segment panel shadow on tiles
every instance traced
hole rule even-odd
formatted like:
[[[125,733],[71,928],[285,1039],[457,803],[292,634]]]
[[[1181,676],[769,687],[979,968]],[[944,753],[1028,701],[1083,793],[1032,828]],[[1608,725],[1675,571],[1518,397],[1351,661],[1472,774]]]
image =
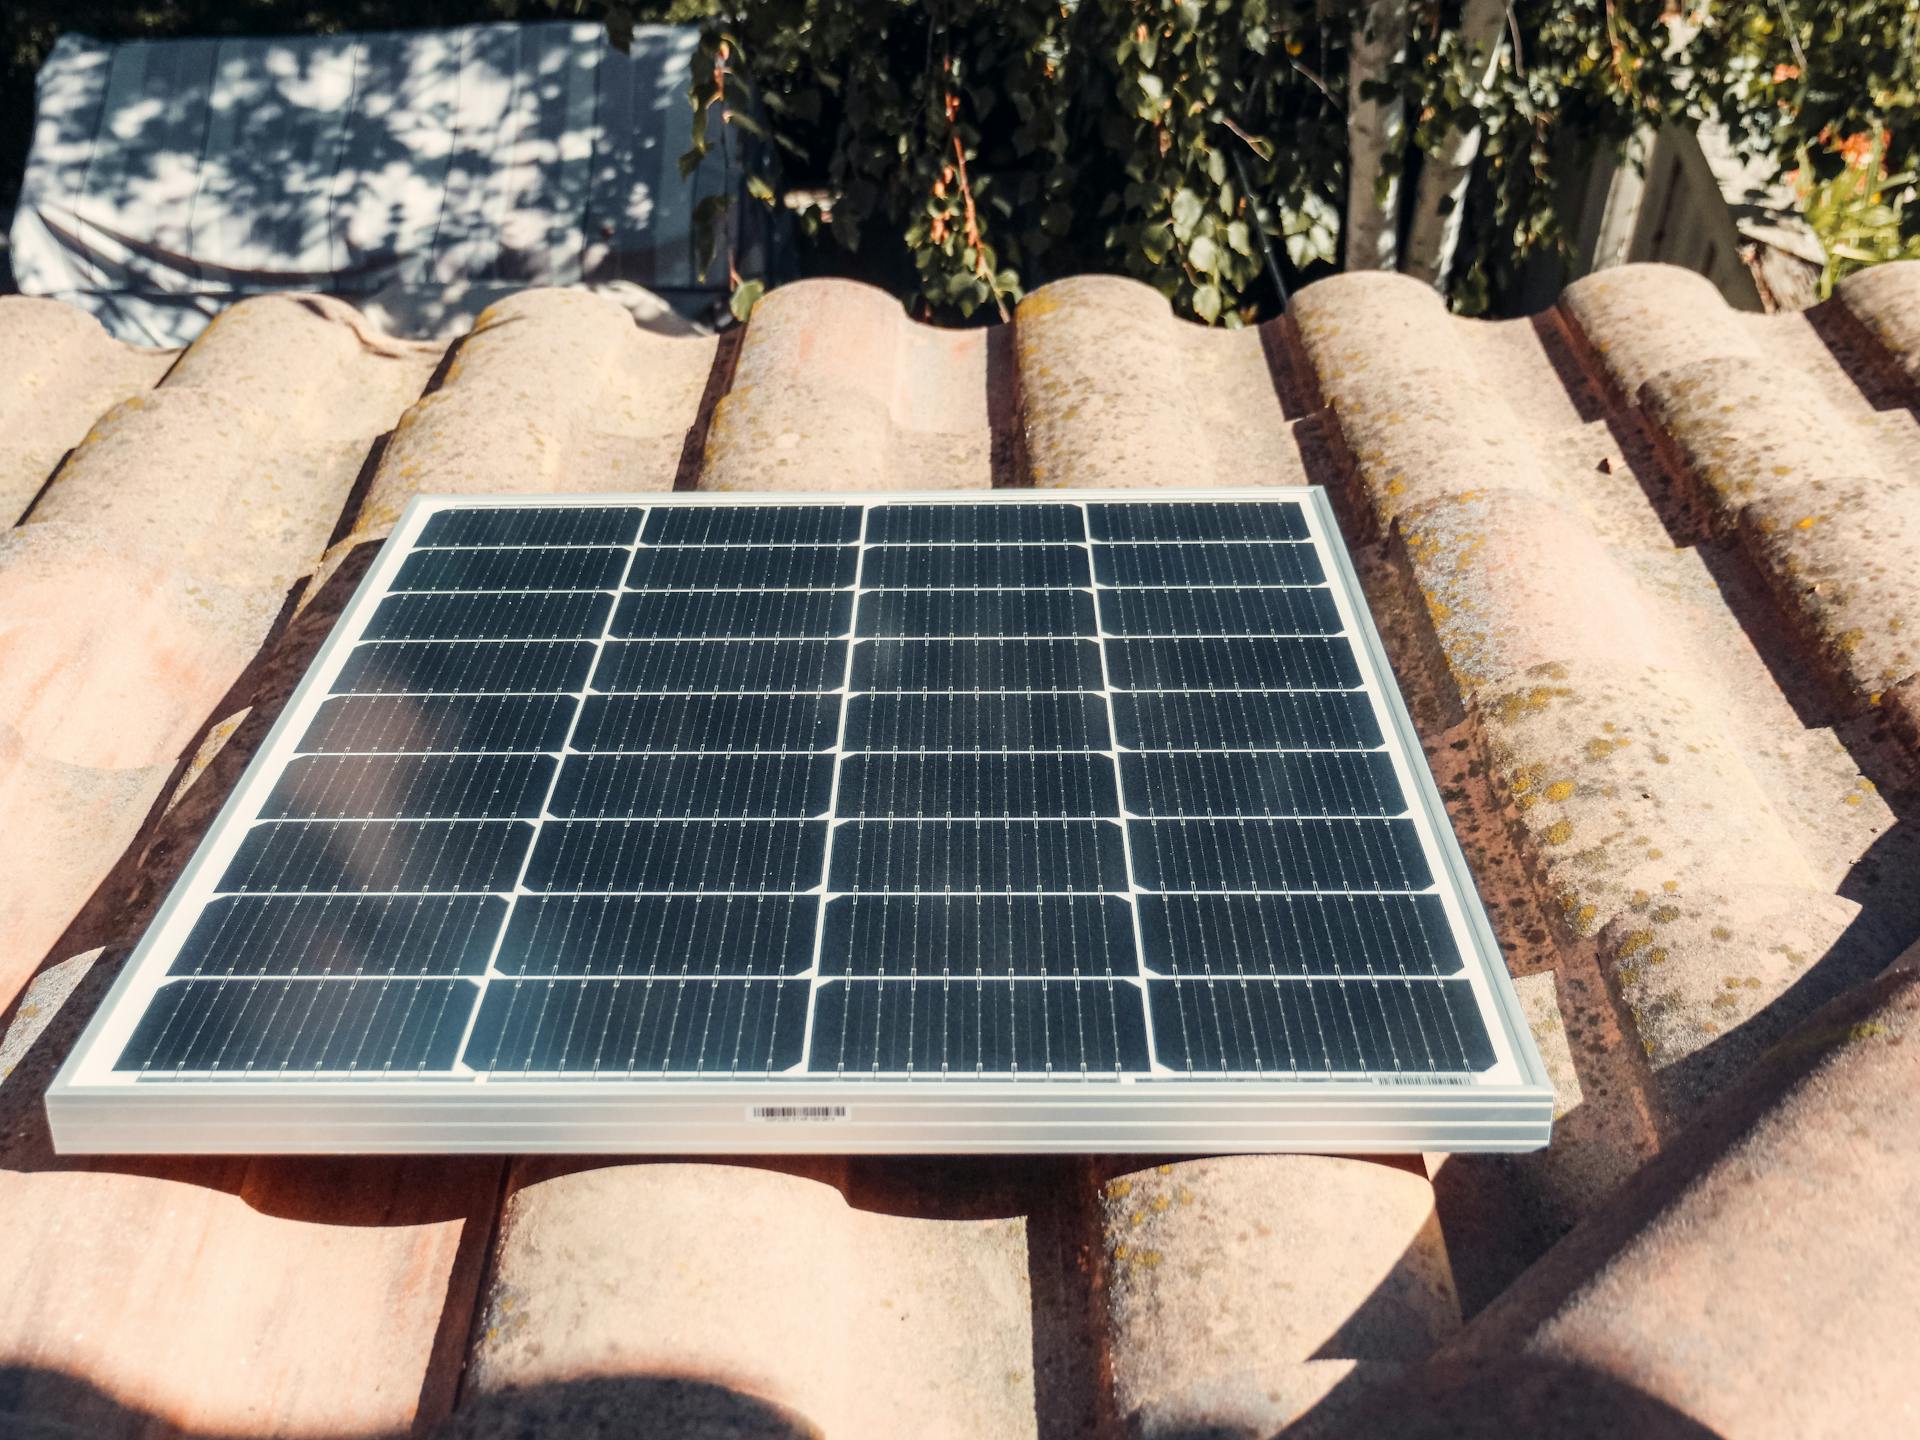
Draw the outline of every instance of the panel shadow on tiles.
[[[1298,501],[1063,502],[460,506],[431,513],[263,789],[114,1064],[150,1080],[197,1075],[903,1079],[1348,1078],[1481,1072],[1494,1063],[1492,1041],[1436,870],[1306,512]]]

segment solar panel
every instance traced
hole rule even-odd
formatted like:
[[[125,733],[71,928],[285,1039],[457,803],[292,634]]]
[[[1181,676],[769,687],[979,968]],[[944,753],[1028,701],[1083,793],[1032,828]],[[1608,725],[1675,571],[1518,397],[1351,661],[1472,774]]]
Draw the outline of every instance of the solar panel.
[[[413,503],[47,1097],[62,1151],[963,1151],[1528,1149],[1546,1142],[1553,1098],[1320,491],[1249,494],[839,498],[678,495],[586,500],[425,498]]]

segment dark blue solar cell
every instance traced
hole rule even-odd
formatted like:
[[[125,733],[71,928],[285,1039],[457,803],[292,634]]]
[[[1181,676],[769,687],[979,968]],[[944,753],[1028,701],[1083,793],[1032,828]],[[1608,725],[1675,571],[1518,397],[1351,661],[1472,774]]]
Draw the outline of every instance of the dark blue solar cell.
[[[586,641],[448,642],[367,643],[354,647],[332,687],[333,693],[390,694],[526,693],[576,691],[584,687],[594,659],[594,645]]]
[[[821,955],[821,972],[827,975],[952,977],[1076,977],[1132,976],[1138,971],[1132,917],[1126,902],[1118,897],[1009,895],[953,897],[936,894],[843,896],[828,903]]]
[[[558,1072],[615,1075],[665,1071],[713,1074],[766,1074],[798,1063],[804,1038],[808,984],[803,980],[514,979],[498,979],[490,983],[463,1057],[468,1066],[483,1072]]]
[[[451,1066],[479,989],[468,980],[374,979],[190,979],[168,982],[154,994],[114,1068],[118,1071],[179,1070],[268,1075],[278,1072],[363,1072],[445,1070]]]
[[[585,703],[571,746],[582,751],[808,752],[832,748],[839,723],[840,699],[837,695],[719,694],[715,695],[623,695],[590,697]]]
[[[276,974],[285,976],[476,975],[483,972],[509,907],[499,896],[244,895],[214,899],[205,907],[169,969],[170,974],[215,976]]]
[[[1116,981],[853,979],[819,984],[809,1070],[830,1073],[947,1073],[951,1075],[1140,1072],[1149,1068],[1139,989]]]
[[[1118,823],[1099,821],[906,821],[864,820],[842,823],[835,831],[829,886],[833,891],[881,893],[907,891],[1093,893],[1127,889],[1126,862]]]
[[[734,505],[664,506],[654,509],[641,538],[647,545],[734,545],[765,544],[826,545],[851,544],[860,537],[861,512],[859,507]]]
[[[598,637],[604,631],[611,597],[597,592],[521,592],[496,594],[392,594],[382,601],[362,634],[371,640],[577,639]]]
[[[862,637],[942,638],[1088,635],[1095,629],[1091,596],[1082,590],[1048,590],[916,591],[863,591],[860,595],[857,632]]]
[[[527,696],[397,697],[344,697],[324,702],[297,748],[305,752],[508,751],[557,750],[563,742],[578,704],[571,695],[531,695]]]
[[[1199,895],[1142,895],[1138,900],[1144,959],[1152,972],[1183,976],[1344,975],[1447,975],[1457,973],[1463,964],[1439,895]]]
[[[976,640],[868,640],[855,643],[851,684],[855,690],[908,691],[993,691],[1101,690],[1103,681],[1098,643],[1090,639],[1007,640],[980,639]]]
[[[817,638],[846,634],[854,605],[851,591],[630,592],[622,597],[610,633],[624,639],[715,639],[732,637]]]
[[[996,751],[1108,749],[1110,740],[1106,705],[1101,696],[1079,693],[989,694],[893,694],[853,695],[848,703],[845,745],[848,750],[951,750]]]
[[[417,546],[511,546],[590,545],[626,546],[633,543],[645,511],[631,507],[583,507],[569,505],[544,507],[458,508],[441,510],[425,522]]]
[[[629,558],[625,548],[527,548],[418,550],[408,556],[389,588],[397,592],[471,592],[608,590],[617,586]]]
[[[1244,585],[1255,586],[1319,585],[1326,578],[1311,544],[1303,543],[1242,544],[1212,543],[1185,545],[1146,544],[1136,545],[1113,544],[1093,546],[1095,576],[1102,585],[1156,587]]]
[[[754,755],[571,755],[563,768],[549,807],[553,814],[568,818],[747,817],[776,818],[825,815],[832,802],[833,760],[830,753]]]
[[[1366,1074],[1482,1071],[1496,1058],[1466,980],[1247,980],[1235,979],[1152,980],[1147,989],[1159,1062],[1173,1069],[1201,1072]]]
[[[512,889],[534,829],[519,821],[273,821],[252,826],[217,885],[222,892],[498,892]]]
[[[515,907],[495,965],[506,974],[661,977],[731,975],[752,976],[796,974],[811,967],[819,904],[818,896],[569,895],[521,897]]]
[[[1232,638],[1109,640],[1106,644],[1108,671],[1115,690],[1349,689],[1362,683],[1350,646],[1343,638]]]
[[[850,754],[841,765],[837,813],[868,818],[964,816],[1051,817],[1118,817],[1113,767],[1107,754],[923,754],[922,753]]]
[[[1215,589],[1100,588],[1097,602],[1104,627],[1111,634],[1123,636],[1278,635],[1338,634],[1343,627],[1330,590],[1323,587],[1273,588],[1240,586]]]
[[[1414,825],[1406,820],[1139,820],[1129,824],[1134,874],[1142,889],[1178,891],[1261,890],[1424,890],[1432,880]]]
[[[756,547],[692,547],[642,548],[635,552],[625,585],[632,590],[757,590],[826,589],[853,585],[860,553],[853,547],[760,546]]]
[[[920,543],[1004,544],[1084,541],[1086,531],[1077,506],[996,502],[981,504],[913,504],[876,506],[870,513],[866,538],[869,545]]]
[[[1084,587],[1090,584],[1086,550],[1079,546],[1017,545],[992,548],[960,546],[887,546],[867,549],[861,573],[861,585],[871,589],[977,589],[1043,587]]]
[[[553,774],[554,762],[548,755],[389,755],[315,756],[290,760],[260,812],[263,818],[337,819],[424,818],[530,818],[538,815]]]
[[[1310,537],[1305,515],[1297,501],[1222,502],[1210,501],[1189,503],[1105,503],[1088,506],[1094,540],[1125,541],[1225,541],[1304,540]]]
[[[1382,742],[1370,699],[1363,690],[1341,692],[1280,692],[1209,695],[1198,693],[1117,693],[1113,698],[1114,725],[1120,745],[1136,749],[1297,748],[1330,749],[1372,749]]]
[[[805,891],[819,884],[827,827],[825,821],[691,820],[655,821],[615,820],[611,821],[550,821],[543,827],[524,881],[527,888],[537,892],[606,891],[645,891],[691,893]]]
[[[1387,752],[1239,752],[1133,752],[1121,756],[1122,774],[1129,811],[1143,816],[1272,815],[1285,816],[1400,815],[1408,808]]]
[[[716,645],[698,641],[608,641],[593,676],[593,689],[604,692],[781,692],[824,691],[839,688],[845,673],[847,642],[835,640],[739,640]]]

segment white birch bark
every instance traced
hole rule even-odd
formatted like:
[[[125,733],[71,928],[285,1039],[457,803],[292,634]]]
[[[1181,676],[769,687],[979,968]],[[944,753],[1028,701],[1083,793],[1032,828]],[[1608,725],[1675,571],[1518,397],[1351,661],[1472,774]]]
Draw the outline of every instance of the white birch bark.
[[[1397,268],[1398,176],[1383,182],[1383,158],[1399,151],[1404,138],[1404,107],[1397,98],[1383,101],[1362,96],[1363,85],[1384,80],[1404,58],[1410,20],[1410,0],[1370,0],[1356,13],[1350,48],[1347,95],[1348,185],[1344,266],[1350,270]]]
[[[1404,266],[1406,272],[1444,292],[1460,235],[1463,202],[1482,141],[1483,129],[1478,124],[1465,130],[1452,127],[1424,157]],[[1460,33],[1472,59],[1481,92],[1493,83],[1506,43],[1504,0],[1465,0]]]

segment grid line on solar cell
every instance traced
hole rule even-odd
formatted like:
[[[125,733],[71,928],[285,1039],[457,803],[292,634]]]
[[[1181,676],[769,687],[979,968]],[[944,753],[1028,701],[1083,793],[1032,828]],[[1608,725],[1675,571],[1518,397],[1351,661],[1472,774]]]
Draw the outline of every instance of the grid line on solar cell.
[[[917,639],[861,640],[855,644],[850,689],[871,692],[985,692],[1095,690],[1101,689],[1098,642],[1092,636],[1054,639],[993,639],[943,640]]]
[[[1132,918],[1126,899],[1116,896],[907,894],[838,896],[828,901],[820,970],[823,975],[932,977],[980,975],[1068,978],[1079,976],[1131,977],[1138,972]]]
[[[438,511],[427,519],[415,544],[419,547],[547,546],[611,545],[626,548],[634,542],[646,510],[640,507],[561,507],[451,508]]]
[[[367,639],[455,640],[460,639],[588,639],[600,634],[612,601],[609,595],[597,592],[559,592],[527,591],[483,595],[438,593],[392,593],[384,599],[362,633]]]
[[[857,635],[864,638],[917,638],[940,639],[974,636],[999,638],[1080,636],[1094,634],[1091,596],[1084,591],[1068,589],[1022,590],[923,590],[862,590]]]
[[[670,695],[629,694],[587,697],[571,748],[582,751],[780,752],[830,750],[842,698],[833,694],[754,694]]]
[[[400,756],[307,756],[291,760],[259,813],[263,819],[387,819],[530,818],[537,815],[552,772],[553,760],[545,755],[404,755]]]
[[[947,753],[888,751],[875,754],[853,753],[843,760],[840,815],[862,818],[983,817],[1021,818],[1118,817],[1118,806],[1109,760],[1092,752],[1022,753]]]
[[[1108,747],[1106,713],[1098,695],[1076,692],[1041,693],[1007,692],[999,695],[966,693],[897,694],[884,692],[849,696],[846,749],[866,751],[895,750],[1007,751],[1102,750]]]
[[[1001,548],[907,545],[867,548],[859,579],[862,589],[962,590],[1085,587],[1089,582],[1086,554],[1078,547],[1063,545],[1035,545]]]
[[[1336,638],[1233,638],[1108,639],[1105,644],[1114,689],[1134,691],[1249,691],[1354,689],[1361,681],[1350,647]]]
[[[216,898],[205,906],[168,972],[177,975],[224,976],[265,975],[474,975],[482,972],[508,905],[501,896],[395,896],[354,894],[310,896],[237,895]]]
[[[1205,545],[1097,544],[1094,548],[1094,572],[1097,583],[1110,586],[1160,588],[1239,586],[1309,586],[1322,584],[1326,577],[1310,541],[1251,544],[1227,543]]]
[[[416,549],[407,557],[388,589],[397,592],[607,591],[618,585],[627,558],[625,549],[550,547],[546,548]]]
[[[1112,699],[1118,743],[1132,750],[1302,749],[1350,750],[1376,748],[1383,742],[1368,695],[1357,691],[1232,692],[1220,695],[1189,692],[1117,692]]]
[[[643,546],[635,553],[624,584],[629,591],[679,591],[734,590],[774,591],[836,589],[853,584],[859,556],[853,546],[832,546],[650,548]]]
[[[568,756],[548,807],[561,818],[800,818],[825,816],[831,801],[832,758],[830,754],[632,754]]]
[[[1192,979],[1150,981],[1147,991],[1161,1060],[1176,1069],[1259,1073],[1269,1071],[1339,1074],[1456,1072],[1486,1070],[1494,1060],[1467,983],[1461,980],[1292,980]]]
[[[598,692],[668,694],[750,692],[770,693],[823,692],[836,688],[845,665],[846,641],[834,640],[734,640],[723,643],[679,640],[613,641],[605,643],[593,672],[592,688]]]
[[[762,979],[700,980],[559,979],[516,977],[497,979],[488,986],[464,1054],[470,1067],[480,1072],[703,1073],[771,1072],[789,1067],[799,1060],[808,985],[803,981]]]
[[[654,977],[799,974],[811,968],[819,898],[811,895],[749,896],[607,895],[535,896],[521,897],[496,959],[496,968],[505,974]]]
[[[1197,751],[1189,752],[1126,752],[1120,762],[1134,814],[1150,817],[1275,817],[1400,815],[1408,808],[1390,757],[1385,751]]]
[[[1150,974],[1179,976],[1452,975],[1464,966],[1438,894],[1364,895],[1345,892],[1337,894],[1151,894],[1138,897],[1143,936],[1143,958]]]
[[[684,507],[661,506],[653,510],[639,539],[648,546],[685,545],[743,545],[752,544],[845,545],[855,543],[861,532],[863,509],[857,506],[782,506],[742,506]]]
[[[592,642],[500,641],[364,643],[356,647],[334,681],[333,693],[429,695],[467,693],[536,694],[579,689],[594,661]]]
[[[778,638],[812,639],[843,634],[852,606],[852,592],[835,590],[736,591],[625,593],[614,615],[611,637],[623,639],[675,639]]]
[[[1157,540],[1172,543],[1223,541],[1299,541],[1311,538],[1301,507],[1294,503],[1239,502],[1173,503],[1149,505],[1098,503],[1088,506],[1089,536],[1095,543]]]
[[[323,702],[297,748],[306,753],[461,753],[557,750],[564,741],[571,716],[571,697],[563,694],[518,696],[420,697],[340,697]]]
[[[1226,635],[1332,635],[1340,633],[1342,625],[1330,591],[1324,586],[1282,588],[1239,586],[1215,589],[1124,588],[1101,586],[1096,597],[1103,626],[1111,635],[1184,637]]]
[[[870,510],[864,541],[869,547],[898,544],[1002,544],[1082,542],[1084,534],[1081,512],[1077,505],[987,503],[976,505],[937,505],[881,504]]]
[[[814,1071],[1029,1073],[1145,1070],[1147,1056],[1140,991],[1129,982],[1105,980],[882,979],[832,979],[816,984],[815,1040],[809,1066]]]

